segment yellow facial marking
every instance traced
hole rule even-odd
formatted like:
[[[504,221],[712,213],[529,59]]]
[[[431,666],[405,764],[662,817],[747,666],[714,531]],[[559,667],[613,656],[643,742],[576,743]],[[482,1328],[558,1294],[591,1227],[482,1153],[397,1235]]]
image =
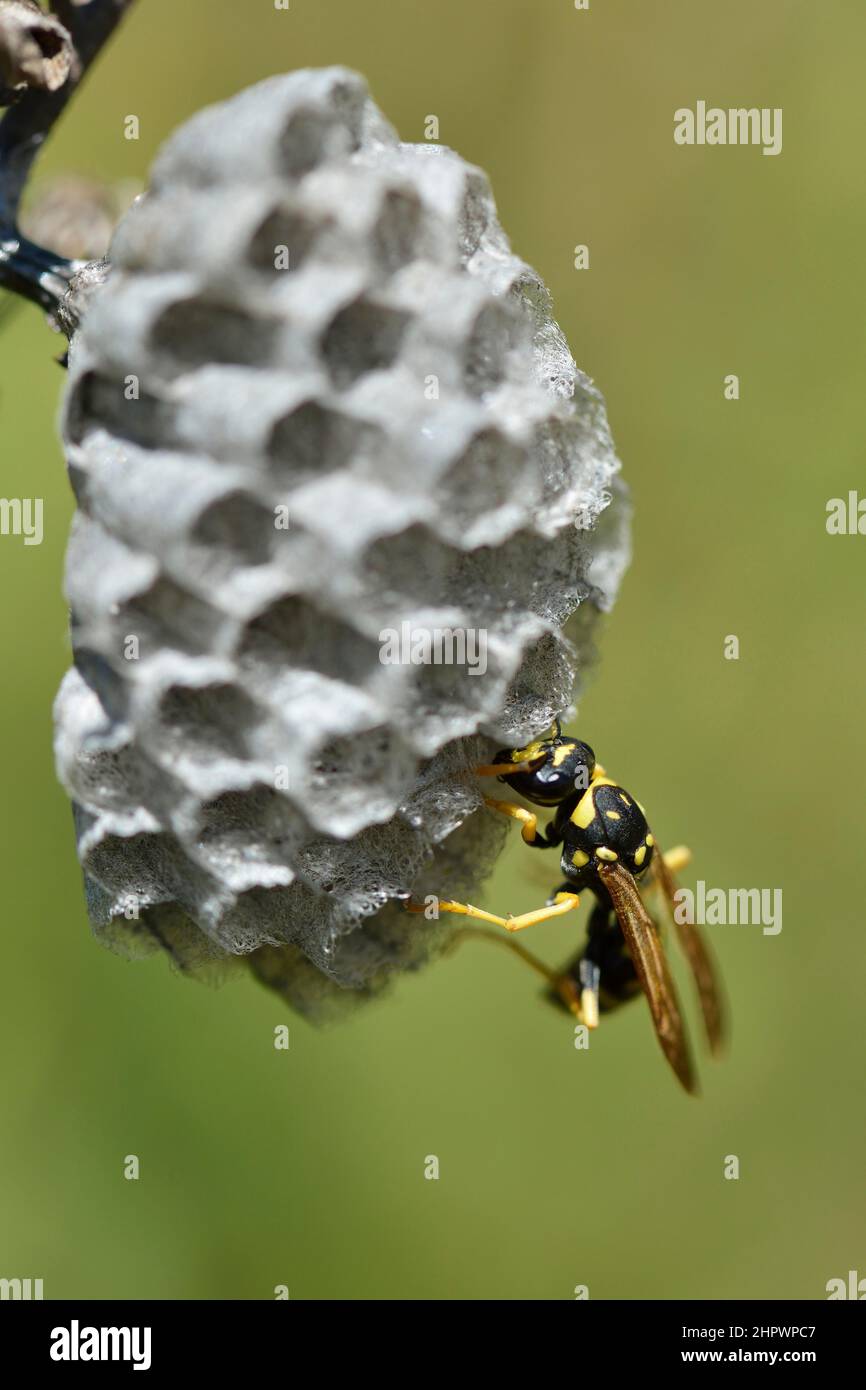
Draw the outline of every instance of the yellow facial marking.
[[[513,750],[511,754],[511,761],[517,763],[532,761],[543,756],[542,747],[542,740],[538,740],[520,749]]]
[[[597,858],[606,862],[616,862],[618,859],[618,855],[613,851],[606,847],[600,847],[595,850],[595,854]]]
[[[647,834],[645,842],[648,847],[653,847],[655,843],[654,838],[652,834]]]
[[[642,844],[634,855],[634,862],[639,868],[643,863],[646,856],[646,852],[647,848],[645,844]]]
[[[574,852],[572,858],[572,862],[575,867],[579,868],[585,866],[589,861],[589,855],[580,849]]]
[[[609,810],[604,812],[606,818],[617,821],[621,820],[621,816],[619,812]]]
[[[554,753],[553,760],[554,767],[559,767],[570,755],[573,751],[575,746],[574,743],[562,744]]]

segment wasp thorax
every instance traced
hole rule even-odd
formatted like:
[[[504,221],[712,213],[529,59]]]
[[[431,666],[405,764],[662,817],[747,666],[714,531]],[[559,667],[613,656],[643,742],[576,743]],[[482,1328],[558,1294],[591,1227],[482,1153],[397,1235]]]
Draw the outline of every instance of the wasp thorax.
[[[620,863],[637,878],[644,873],[651,862],[654,843],[643,809],[626,790],[604,778],[595,780],[571,813],[567,831],[563,865],[570,878],[585,881],[600,864]]]

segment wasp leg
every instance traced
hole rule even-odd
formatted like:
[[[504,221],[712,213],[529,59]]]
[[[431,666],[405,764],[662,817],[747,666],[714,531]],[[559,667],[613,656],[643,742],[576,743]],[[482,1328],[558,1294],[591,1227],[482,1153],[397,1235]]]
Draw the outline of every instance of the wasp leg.
[[[563,894],[570,894],[574,892],[573,885],[566,879],[553,891],[546,901],[545,906],[551,906],[556,900],[558,895]]]
[[[580,1007],[582,1017],[588,1028],[593,1029],[598,1027],[599,1019],[600,967],[585,958],[580,962],[579,971],[581,984]]]
[[[692,852],[687,846],[676,846],[663,854],[664,862],[669,871],[676,874],[685,869],[692,860]]]
[[[485,804],[490,808],[521,822],[522,826],[521,834],[524,842],[534,847],[543,848],[553,847],[561,841],[562,835],[557,839],[550,838],[551,825],[544,831],[538,830],[538,814],[512,803],[484,797]]]
[[[561,916],[579,905],[579,896],[574,893],[557,893],[552,904],[518,916],[501,917],[470,905],[449,900],[439,900],[437,911],[469,916],[501,927],[510,932],[515,932],[557,916]],[[405,910],[414,913],[425,913],[427,909],[424,904],[410,902],[405,903]]]
[[[484,797],[485,804],[490,808],[521,822],[522,827],[521,832],[523,840],[531,845],[538,839],[537,814],[513,803]]]
[[[507,919],[487,912],[470,904],[465,904],[449,900],[439,900],[436,905],[437,915],[433,920],[438,920],[438,914],[442,912],[448,912],[473,917],[507,929],[508,925]],[[427,905],[410,901],[404,903],[404,909],[412,914],[427,913]]]
[[[568,976],[552,970],[519,942],[510,937],[505,937],[482,928],[467,926],[458,929],[453,933],[445,949],[445,953],[451,953],[463,940],[472,939],[486,941],[506,948],[518,957],[536,973],[546,980],[551,989],[555,991],[572,1014],[581,1022],[586,1022],[581,1013],[580,1001],[575,984]]]
[[[510,917],[506,923],[507,930],[514,932],[564,914],[579,906],[579,896],[573,892],[559,892],[554,897],[553,903],[516,917]]]

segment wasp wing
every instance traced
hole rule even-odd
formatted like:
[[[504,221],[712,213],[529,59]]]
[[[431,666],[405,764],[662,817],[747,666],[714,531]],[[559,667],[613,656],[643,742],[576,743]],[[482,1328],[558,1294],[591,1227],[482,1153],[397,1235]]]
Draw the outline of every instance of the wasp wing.
[[[716,1055],[721,1049],[725,1033],[723,997],[712,955],[700,927],[695,924],[681,921],[676,900],[677,884],[657,844],[653,861],[657,881],[669,906],[680,945],[686,957],[696,983],[710,1049]]]
[[[667,1059],[681,1083],[688,1092],[696,1093],[697,1085],[675,989],[663,952],[656,927],[648,913],[632,875],[619,863],[599,863],[598,872],[611,900],[649,1005],[658,1040]]]

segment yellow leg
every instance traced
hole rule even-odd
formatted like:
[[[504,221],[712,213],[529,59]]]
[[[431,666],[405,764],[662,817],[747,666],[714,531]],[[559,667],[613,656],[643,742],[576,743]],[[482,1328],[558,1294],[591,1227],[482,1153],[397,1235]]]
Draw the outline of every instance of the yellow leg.
[[[578,1013],[582,1020],[590,1030],[597,1028],[599,1024],[599,1014],[598,995],[595,990],[587,987],[581,990],[580,1005]]]
[[[446,912],[469,916],[507,929],[507,919],[487,912],[468,903],[464,904],[448,900],[439,900],[437,904],[437,913]],[[404,904],[406,910],[412,914],[427,913],[427,905],[410,901]]]
[[[563,914],[579,906],[580,899],[576,893],[562,892],[556,894],[553,903],[540,909],[515,917],[510,917],[505,924],[508,931],[515,932],[549,919]]]
[[[537,814],[510,802],[497,800],[484,797],[485,804],[490,808],[521,822],[522,826],[521,834],[524,841],[531,844],[537,839]]]
[[[691,861],[692,857],[692,852],[687,846],[676,846],[663,854],[664,861],[668,869],[673,873],[678,873],[685,869]]]
[[[595,1026],[582,1015],[577,988],[571,979],[552,970],[519,942],[510,937],[503,937],[485,929],[468,926],[456,930],[452,935],[446,948],[447,953],[453,951],[463,940],[470,939],[487,941],[505,948],[517,956],[537,974],[544,978],[552,989],[557,993],[571,1013],[581,1022],[586,1022],[590,1027]]]
[[[561,916],[579,905],[579,898],[577,894],[563,892],[556,895],[552,904],[528,913],[515,917],[503,917],[492,914],[471,905],[448,900],[439,900],[438,911],[468,916],[499,926],[510,932],[515,932],[557,916]],[[426,905],[409,901],[405,906],[407,911],[414,913],[426,913]]]

